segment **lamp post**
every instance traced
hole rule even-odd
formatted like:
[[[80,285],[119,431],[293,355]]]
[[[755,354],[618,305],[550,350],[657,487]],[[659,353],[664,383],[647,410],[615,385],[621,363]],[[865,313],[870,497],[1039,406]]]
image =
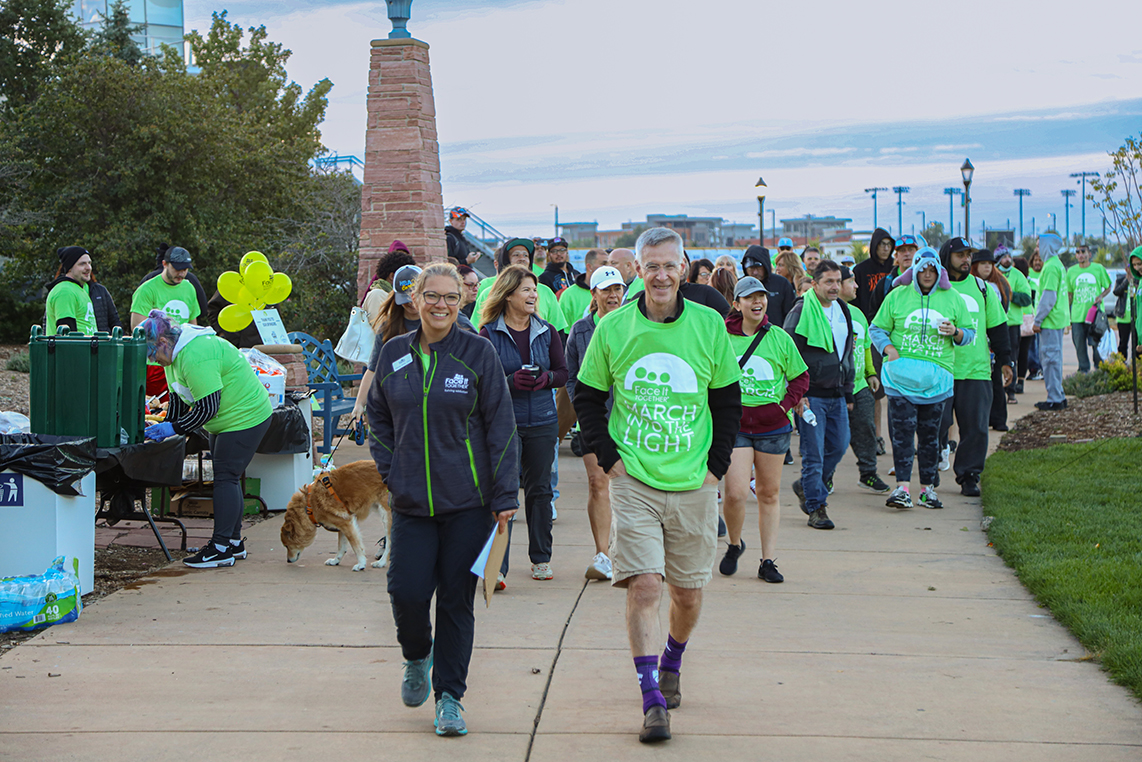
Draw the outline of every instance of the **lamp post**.
[[[963,232],[969,243],[971,242],[970,227],[970,186],[972,182],[974,171],[974,166],[967,157],[961,167],[961,172],[964,189],[964,217]]]
[[[393,29],[388,36],[389,39],[404,39],[411,38],[411,34],[407,30],[406,26],[410,16],[412,0],[386,0],[387,4],[388,16],[393,25]]]
[[[916,213],[921,215],[922,221],[921,234],[926,228],[926,215],[924,211],[917,211]]]
[[[903,201],[902,200],[902,194],[910,192],[910,187],[904,186],[894,186],[892,190],[898,195],[898,228],[901,235],[903,235],[902,212]]]
[[[1085,204],[1087,195],[1085,190],[1085,186],[1087,177],[1100,177],[1100,172],[1095,172],[1084,171],[1084,172],[1073,173],[1069,174],[1071,178],[1080,177],[1082,185],[1082,234],[1084,241],[1086,237],[1085,226]]]
[[[1065,189],[1059,192],[1064,197],[1065,215],[1065,239],[1070,245],[1069,224],[1069,209],[1073,205],[1070,200],[1078,192],[1072,189]]]
[[[771,207],[770,211],[771,215],[771,235],[776,241],[776,232],[775,211]]]
[[[1013,191],[1014,195],[1019,197],[1019,219],[1020,241],[1024,237],[1023,220],[1023,198],[1031,196],[1031,191],[1028,189],[1020,188]]]
[[[767,186],[763,179],[760,176],[755,186],[756,193],[759,204],[759,243],[764,247],[764,202]]]
[[[952,187],[954,188],[944,188],[943,193],[949,196],[949,223],[947,233],[949,237],[953,236],[955,226],[953,206],[953,200],[955,196],[962,195],[963,191],[961,189]]]
[[[878,227],[878,223],[877,200],[879,191],[888,190],[888,187],[873,187],[864,189],[864,192],[871,193],[874,204],[874,229]]]

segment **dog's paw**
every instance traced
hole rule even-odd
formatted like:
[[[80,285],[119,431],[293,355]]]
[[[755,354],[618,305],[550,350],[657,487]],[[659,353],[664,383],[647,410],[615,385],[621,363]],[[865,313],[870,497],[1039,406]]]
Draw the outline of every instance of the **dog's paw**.
[[[364,562],[360,562],[352,567],[352,571],[356,572],[365,570],[366,566]]]
[[[370,567],[379,569],[384,568],[387,564],[387,559],[385,560],[380,560],[374,561]]]
[[[340,558],[330,558],[325,561],[325,565],[332,566],[338,566],[340,563]]]

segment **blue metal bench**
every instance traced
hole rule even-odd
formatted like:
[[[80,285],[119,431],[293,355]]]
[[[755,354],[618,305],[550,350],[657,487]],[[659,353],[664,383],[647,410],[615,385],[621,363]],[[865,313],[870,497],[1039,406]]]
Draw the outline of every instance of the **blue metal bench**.
[[[333,437],[352,432],[352,428],[339,428],[338,423],[341,416],[351,413],[355,405],[355,398],[344,395],[342,383],[361,379],[363,374],[340,374],[331,341],[327,339],[321,342],[304,332],[292,332],[287,334],[293,343],[302,347],[307,371],[307,386],[315,392],[319,404],[313,414],[324,421],[323,445],[317,448],[319,452],[327,453],[331,452]]]

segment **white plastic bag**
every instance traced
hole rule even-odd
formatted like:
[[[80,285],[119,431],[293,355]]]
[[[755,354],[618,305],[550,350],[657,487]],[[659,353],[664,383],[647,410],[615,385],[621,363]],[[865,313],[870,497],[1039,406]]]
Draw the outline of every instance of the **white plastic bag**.
[[[354,363],[365,363],[369,360],[375,339],[375,335],[369,323],[366,311],[361,307],[353,307],[347,327],[334,350],[335,355]]]
[[[1116,332],[1107,330],[1102,336],[1098,344],[1098,353],[1104,360],[1117,351]]]
[[[0,412],[0,434],[30,433],[30,419],[26,416],[17,412],[11,411]]]

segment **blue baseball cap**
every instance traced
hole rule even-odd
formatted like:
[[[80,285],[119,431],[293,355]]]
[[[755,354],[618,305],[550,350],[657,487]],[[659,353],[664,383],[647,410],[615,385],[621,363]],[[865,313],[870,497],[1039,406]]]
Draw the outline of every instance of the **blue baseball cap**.
[[[919,248],[925,245],[916,235],[906,234],[895,239],[895,247],[899,248],[903,246],[914,246]]]
[[[792,238],[784,237],[779,240],[778,244],[778,248],[793,248],[794,245],[791,239]]]

